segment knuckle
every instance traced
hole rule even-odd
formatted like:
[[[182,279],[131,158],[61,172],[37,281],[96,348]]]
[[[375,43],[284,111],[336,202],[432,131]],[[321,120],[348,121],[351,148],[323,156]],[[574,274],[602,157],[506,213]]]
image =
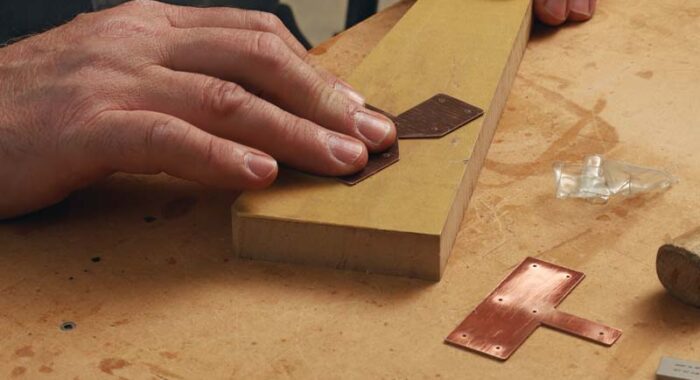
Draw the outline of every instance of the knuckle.
[[[274,70],[280,70],[285,68],[289,64],[290,58],[286,50],[286,46],[280,37],[272,33],[266,32],[257,34],[253,46],[254,55],[259,56],[267,66]]]
[[[97,35],[104,37],[138,37],[151,36],[155,35],[157,30],[153,24],[139,18],[130,16],[124,16],[120,17],[112,17],[103,22],[97,23],[94,30]]]
[[[310,126],[309,122],[301,118],[291,116],[286,116],[286,119],[283,125],[288,125],[288,134],[286,137],[287,143],[302,144],[313,144],[317,141],[322,139],[322,137],[319,130]]]
[[[80,13],[75,16],[71,22],[74,23],[84,24],[89,22],[93,17],[93,13],[85,12],[84,13]]]
[[[225,116],[240,112],[250,107],[251,98],[242,87],[234,83],[212,78],[207,80],[203,87],[201,104],[203,105],[204,111],[219,116]]]
[[[283,23],[280,18],[273,14],[268,12],[259,12],[257,19],[259,24],[260,29],[266,31],[276,33],[280,32],[286,29]]]
[[[163,17],[166,22],[167,20],[167,26],[173,27],[177,24],[177,20],[181,18],[186,18],[188,13],[192,11],[186,8],[172,6],[168,4],[166,4],[164,9],[160,12]]]
[[[115,8],[118,9],[128,9],[126,10],[134,9],[138,10],[147,9],[151,9],[160,5],[157,1],[149,0],[131,0]]]
[[[203,146],[204,146],[203,159],[203,164],[207,166],[214,166],[218,161],[217,159],[220,155],[220,151],[217,147],[216,141],[214,136],[207,136]]]
[[[63,104],[56,104],[62,110],[61,115],[58,119],[59,124],[69,129],[81,125],[88,124],[91,118],[98,114],[106,108],[106,103],[101,96],[95,96],[94,91],[83,85],[77,84],[68,84],[61,86],[61,91],[65,96]]]
[[[145,132],[143,147],[145,150],[146,155],[157,150],[161,150],[167,147],[176,149],[181,146],[187,137],[187,128],[183,128],[183,125],[173,118],[167,117],[165,118],[159,118],[148,125]]]
[[[306,103],[308,108],[307,110],[308,114],[313,115],[317,115],[321,112],[323,107],[326,106],[325,102],[331,94],[326,91],[328,86],[325,82],[318,80],[314,80],[310,77],[307,81],[310,85],[310,91],[311,97],[310,101]]]

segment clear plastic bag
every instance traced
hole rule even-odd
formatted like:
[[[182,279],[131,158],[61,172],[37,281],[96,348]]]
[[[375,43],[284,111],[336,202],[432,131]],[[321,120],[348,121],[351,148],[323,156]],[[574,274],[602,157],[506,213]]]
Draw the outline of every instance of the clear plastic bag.
[[[582,198],[593,202],[606,203],[610,197],[615,195],[632,196],[637,194],[666,189],[678,182],[677,178],[665,171],[640,167],[619,161],[607,160],[601,155],[593,155],[585,158],[583,163],[577,163],[555,162],[553,167],[556,184],[556,197],[561,199],[566,198]]]

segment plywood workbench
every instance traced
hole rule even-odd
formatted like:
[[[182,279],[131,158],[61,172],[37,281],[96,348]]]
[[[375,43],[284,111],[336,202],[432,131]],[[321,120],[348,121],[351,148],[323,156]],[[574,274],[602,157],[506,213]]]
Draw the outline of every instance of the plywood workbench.
[[[685,306],[666,295],[655,277],[654,262],[656,248],[666,240],[700,224],[700,129],[700,45],[700,6],[691,1],[673,0],[661,2],[621,0],[603,3],[592,22],[555,29],[536,26],[442,282],[436,283],[393,277],[231,259],[230,205],[234,196],[165,177],[116,176],[48,210],[0,226],[0,377],[19,378],[315,378],[576,378],[651,379],[662,355],[700,360],[700,310]],[[442,344],[442,340],[512,267],[530,254],[586,273],[587,277],[559,309],[621,328],[625,333],[615,347],[606,348],[546,329],[539,329],[509,361],[501,363]],[[598,205],[554,199],[551,168],[553,160],[578,160],[589,152],[671,170],[682,182],[666,193]],[[411,4],[406,1],[316,49],[317,62],[345,77]],[[72,320],[77,326],[73,331],[60,331],[59,324]]]

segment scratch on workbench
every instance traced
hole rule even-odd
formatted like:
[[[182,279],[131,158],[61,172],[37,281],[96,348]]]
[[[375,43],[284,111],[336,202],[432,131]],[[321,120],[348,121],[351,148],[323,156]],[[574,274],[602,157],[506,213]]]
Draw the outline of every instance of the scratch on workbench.
[[[183,379],[183,377],[179,375],[151,363],[144,362],[143,364],[147,366],[152,374],[157,377],[163,379]]]
[[[302,366],[306,368],[313,368],[306,356],[305,351],[301,349],[301,345],[297,344],[293,344],[289,345],[290,346],[298,358]],[[302,323],[296,323],[295,334],[297,336],[304,336],[305,334],[301,331],[301,327]],[[290,378],[293,378],[292,374],[293,368],[291,371],[288,365],[283,365],[286,373]],[[318,377],[314,371],[312,377],[314,379],[318,379]],[[276,370],[273,365],[273,370]]]
[[[560,91],[561,90],[565,89],[569,87],[574,83],[571,80],[565,79],[554,75],[543,73],[538,74],[538,76],[542,78],[548,79],[558,83],[557,87]]]
[[[480,256],[485,257],[504,245],[508,242],[507,234],[510,232],[503,221],[508,211],[501,211],[499,205],[504,199],[500,199],[496,200],[494,205],[489,204],[489,202],[479,198],[476,209],[476,215],[480,224],[495,224],[495,229],[489,228],[489,232],[493,232],[495,230],[498,240],[496,244]]]
[[[584,236],[592,232],[592,228],[588,228],[588,229],[558,243],[553,246],[538,253],[533,257],[538,258],[548,253],[556,250],[575,241]]]
[[[507,243],[507,240],[505,238],[504,240],[481,255],[479,256],[482,258],[489,256],[490,254],[503,246]]]
[[[599,141],[603,147],[603,151],[607,152],[612,149],[606,144],[606,140],[602,134],[601,134],[599,122],[598,123],[600,113],[606,108],[607,102],[604,98],[599,98],[593,108],[590,112],[590,118],[593,129]]]

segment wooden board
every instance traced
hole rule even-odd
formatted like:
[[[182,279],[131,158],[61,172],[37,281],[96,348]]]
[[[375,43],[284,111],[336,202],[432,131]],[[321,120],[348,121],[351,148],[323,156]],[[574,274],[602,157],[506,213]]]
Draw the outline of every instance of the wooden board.
[[[270,190],[242,194],[233,207],[233,250],[239,257],[317,265],[438,280],[443,271],[517,69],[529,34],[531,16],[529,0],[494,1],[486,0],[435,0],[418,2],[347,79],[374,105],[396,115],[439,93],[445,93],[483,108],[486,112],[483,117],[440,139],[401,140],[401,161],[350,188],[336,180],[286,172]]]
[[[230,208],[234,196],[162,176],[118,176],[77,194],[58,207],[13,223],[0,223],[0,377],[23,379],[261,378],[268,379],[360,378],[503,379],[652,379],[662,355],[694,360],[700,351],[700,312],[679,302],[666,293],[656,278],[654,262],[657,247],[697,225],[700,215],[700,140],[698,136],[700,81],[696,36],[700,34],[700,10],[697,4],[682,0],[647,2],[622,0],[599,2],[600,10],[591,22],[559,29],[535,28],[442,281],[434,284],[419,280],[310,267],[232,259]],[[444,337],[481,301],[514,266],[530,255],[586,273],[587,278],[558,309],[623,329],[624,335],[611,349],[556,332],[541,328],[504,364],[443,344]],[[670,170],[682,181],[665,194],[599,205],[554,199],[551,161],[573,160],[599,151],[613,158]],[[325,44],[316,60],[338,73],[347,76],[411,3],[406,3]],[[63,320],[75,321],[78,327],[68,334],[58,329]]]

